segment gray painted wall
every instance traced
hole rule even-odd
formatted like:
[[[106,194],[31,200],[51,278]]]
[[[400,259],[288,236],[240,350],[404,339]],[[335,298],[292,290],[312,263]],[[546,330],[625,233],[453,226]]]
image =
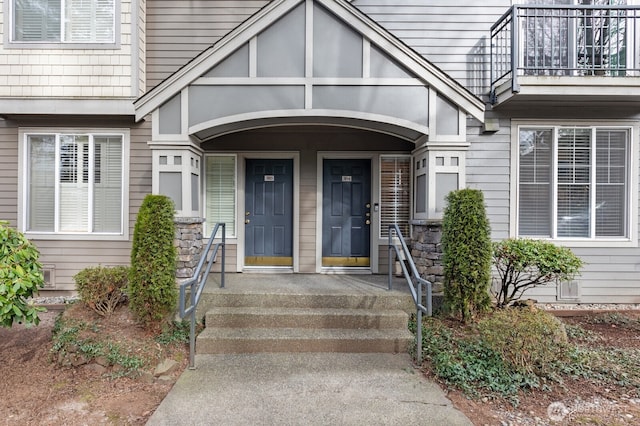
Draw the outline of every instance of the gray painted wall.
[[[146,31],[147,39],[146,47],[147,51],[147,90],[154,87],[198,54],[217,41],[269,2],[262,0],[218,0],[214,1],[202,0],[189,1],[149,0],[147,4],[147,27]]]
[[[436,65],[474,93],[483,95],[488,93],[489,53],[490,28],[511,5],[511,0],[459,0],[454,2],[449,0],[353,0],[353,4],[409,46]]]

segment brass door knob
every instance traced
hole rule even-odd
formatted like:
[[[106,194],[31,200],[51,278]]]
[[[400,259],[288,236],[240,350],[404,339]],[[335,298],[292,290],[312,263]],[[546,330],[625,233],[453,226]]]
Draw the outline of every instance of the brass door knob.
[[[249,224],[250,222],[249,218],[248,220],[247,218],[245,221],[245,224]]]
[[[366,225],[370,225],[371,223],[371,222],[368,218],[365,222]]]

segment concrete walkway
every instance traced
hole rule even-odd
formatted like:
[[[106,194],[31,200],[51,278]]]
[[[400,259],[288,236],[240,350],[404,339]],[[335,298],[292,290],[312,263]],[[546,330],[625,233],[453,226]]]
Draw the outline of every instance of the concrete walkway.
[[[275,353],[256,354],[204,355],[196,356],[196,370],[186,370],[146,425],[423,425],[472,425],[471,421],[455,408],[437,385],[427,380],[414,368],[407,354]]]

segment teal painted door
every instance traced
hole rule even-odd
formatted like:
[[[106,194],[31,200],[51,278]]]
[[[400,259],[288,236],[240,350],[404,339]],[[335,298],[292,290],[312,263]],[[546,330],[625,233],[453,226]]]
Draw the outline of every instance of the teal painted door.
[[[370,235],[371,213],[371,160],[357,159],[326,159],[323,165],[323,205],[322,266],[335,266],[340,267],[357,266],[370,267]]]
[[[293,161],[289,159],[246,159],[245,204],[245,266],[293,266],[293,260]]]

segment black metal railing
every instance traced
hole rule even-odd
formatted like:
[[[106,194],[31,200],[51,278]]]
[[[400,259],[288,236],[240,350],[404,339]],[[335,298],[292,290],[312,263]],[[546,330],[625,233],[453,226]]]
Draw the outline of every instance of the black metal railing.
[[[409,287],[416,309],[416,360],[419,364],[422,360],[422,314],[432,316],[432,283],[420,277],[417,271],[415,264],[401,232],[397,224],[389,225],[389,272],[388,289],[392,290],[392,285],[394,269],[394,262],[399,261],[402,270],[403,276]],[[423,303],[423,296],[426,296],[426,307]],[[423,287],[426,293],[423,293]]]
[[[189,369],[195,369],[195,341],[196,309],[200,299],[213,265],[217,260],[218,250],[221,249],[220,270],[221,278],[220,287],[224,289],[225,279],[225,254],[226,232],[225,223],[217,223],[214,228],[210,236],[209,241],[202,255],[193,276],[189,279],[180,284],[179,303],[179,315],[183,319],[190,314],[190,342],[189,365]],[[217,243],[213,243],[220,229],[221,231],[221,238]],[[189,292],[189,306],[186,306],[187,300],[186,293]]]
[[[513,6],[491,27],[491,90],[494,94],[497,87],[510,80],[514,92],[519,91],[518,76],[528,75],[539,76],[594,76],[598,75],[614,77],[640,76],[640,6],[564,5],[537,6]]]

